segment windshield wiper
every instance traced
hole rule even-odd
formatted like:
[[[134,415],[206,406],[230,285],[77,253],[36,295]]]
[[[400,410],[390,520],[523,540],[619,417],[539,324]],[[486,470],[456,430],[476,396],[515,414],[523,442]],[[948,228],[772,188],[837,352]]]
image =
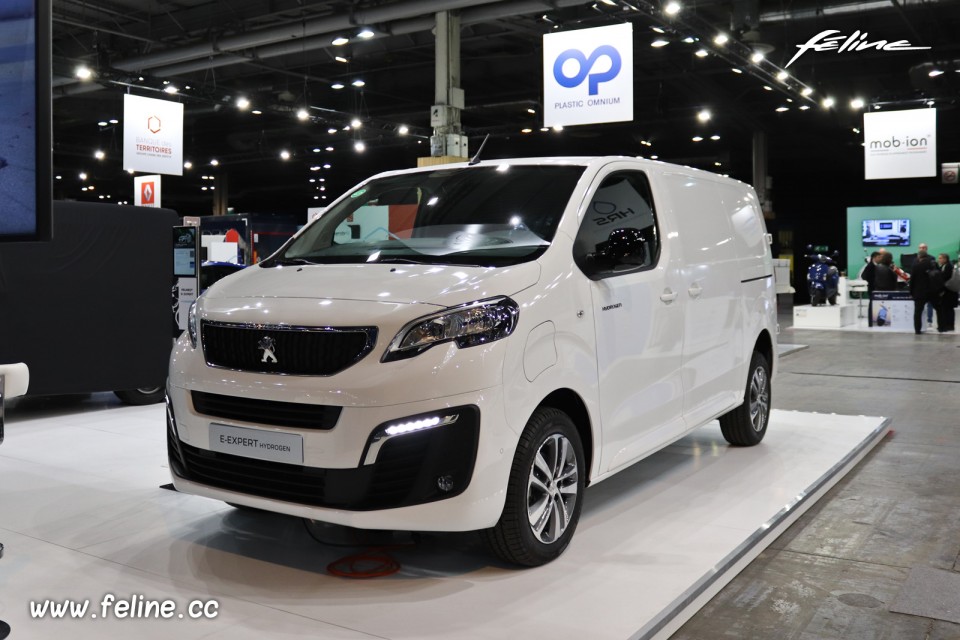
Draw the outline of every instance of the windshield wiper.
[[[414,264],[421,265],[426,264],[430,264],[419,260],[409,259],[410,258],[393,257],[387,256],[389,257],[381,257],[369,264],[386,263],[393,263]]]
[[[320,264],[315,262],[301,258],[276,258],[269,261],[269,264],[261,263],[261,266],[264,266],[268,268],[278,266],[310,265]]]

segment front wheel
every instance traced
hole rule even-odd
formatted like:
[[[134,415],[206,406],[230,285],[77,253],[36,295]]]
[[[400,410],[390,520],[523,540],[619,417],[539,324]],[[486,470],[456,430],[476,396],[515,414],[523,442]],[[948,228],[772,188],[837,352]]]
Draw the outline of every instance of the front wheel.
[[[755,351],[751,359],[744,401],[739,407],[720,417],[720,425],[724,437],[730,444],[740,446],[752,446],[761,442],[765,434],[769,419],[771,396],[770,366],[763,354]]]
[[[562,411],[549,407],[541,407],[534,412],[522,433],[511,471],[504,510],[499,521],[493,528],[483,531],[486,541],[494,553],[508,562],[526,566],[540,566],[557,558],[569,544],[579,520],[586,475],[583,450],[579,435],[571,419]]]
[[[129,390],[120,390],[114,391],[115,395],[123,402],[130,405],[146,405],[158,403],[164,400],[165,390],[162,385],[157,387],[141,388]]]

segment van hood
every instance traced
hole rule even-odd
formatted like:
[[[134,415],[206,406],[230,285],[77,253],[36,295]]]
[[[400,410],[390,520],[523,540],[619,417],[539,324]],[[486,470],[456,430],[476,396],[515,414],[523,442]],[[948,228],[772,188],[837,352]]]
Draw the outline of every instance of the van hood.
[[[430,304],[443,307],[454,306],[499,295],[512,295],[535,284],[541,275],[538,262],[528,262],[506,267],[469,267],[458,265],[347,264],[264,267],[252,266],[219,281],[205,293],[207,299],[268,298],[299,298]]]

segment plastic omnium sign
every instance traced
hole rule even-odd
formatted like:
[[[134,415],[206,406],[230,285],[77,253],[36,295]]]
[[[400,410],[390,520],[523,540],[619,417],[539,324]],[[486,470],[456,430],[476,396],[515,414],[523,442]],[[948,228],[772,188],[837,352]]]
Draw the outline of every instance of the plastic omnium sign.
[[[544,108],[544,126],[565,126],[633,120],[633,48],[632,23],[543,35]]]

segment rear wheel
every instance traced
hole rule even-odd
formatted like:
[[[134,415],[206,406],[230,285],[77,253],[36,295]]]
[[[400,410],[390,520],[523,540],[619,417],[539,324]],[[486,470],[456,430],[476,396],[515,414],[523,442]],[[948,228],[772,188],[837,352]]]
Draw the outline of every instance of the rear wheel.
[[[149,387],[130,390],[119,390],[114,392],[119,399],[126,404],[133,405],[146,405],[158,403],[164,400],[165,390],[162,385],[157,387]]]
[[[824,301],[823,293],[818,290],[813,290],[810,295],[811,295],[811,305],[816,306],[823,305]]]
[[[770,366],[763,354],[755,351],[751,360],[744,401],[739,407],[720,417],[720,425],[724,438],[731,444],[739,446],[752,446],[761,442],[765,434],[769,419],[771,395]]]
[[[569,416],[556,408],[542,407],[534,412],[521,436],[511,471],[504,510],[498,523],[483,533],[487,543],[500,558],[512,563],[528,566],[539,566],[553,560],[563,552],[572,538],[580,516],[586,471],[582,446],[577,430]]]
[[[836,293],[829,295],[828,300],[829,304],[833,306],[837,304],[837,295]]]

